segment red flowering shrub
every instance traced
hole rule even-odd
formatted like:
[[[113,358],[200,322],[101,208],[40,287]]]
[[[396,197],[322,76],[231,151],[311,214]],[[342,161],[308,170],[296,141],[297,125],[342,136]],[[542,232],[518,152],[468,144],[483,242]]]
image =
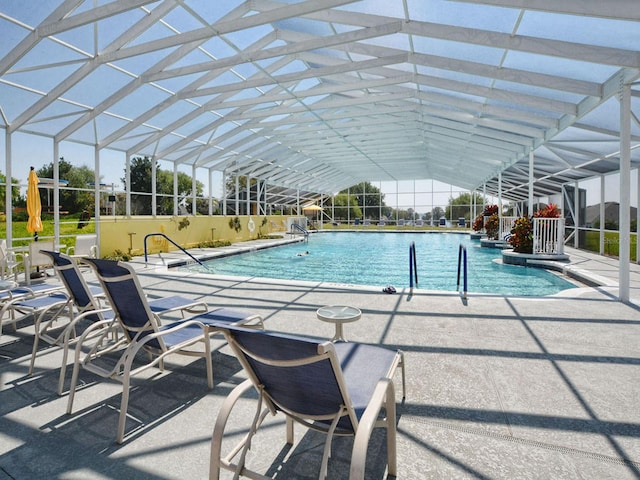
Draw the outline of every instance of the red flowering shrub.
[[[508,241],[512,245],[515,252],[522,253],[533,253],[533,221],[529,215],[517,218],[511,231],[511,235]],[[555,204],[549,204],[547,207],[534,213],[533,218],[560,218],[560,210]]]
[[[485,228],[484,219],[498,213],[498,206],[494,204],[495,205],[486,205],[482,213],[476,217],[473,223],[472,227],[474,231],[478,232]]]
[[[484,226],[486,234],[489,239],[496,240],[498,236],[500,228],[500,224],[499,215],[496,213],[488,217],[485,221]]]

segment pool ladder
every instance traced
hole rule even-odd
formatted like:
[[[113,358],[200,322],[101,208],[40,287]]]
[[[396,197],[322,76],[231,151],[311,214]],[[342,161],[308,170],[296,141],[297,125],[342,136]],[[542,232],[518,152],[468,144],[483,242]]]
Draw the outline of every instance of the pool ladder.
[[[461,268],[462,266],[463,274],[463,297],[466,301],[467,297],[467,289],[468,285],[467,274],[467,251],[465,246],[461,245],[459,247],[458,259],[457,280],[457,290],[459,291],[460,286]]]
[[[414,280],[416,287],[418,283],[417,262],[416,253],[415,242],[411,242],[409,250],[409,273],[410,279],[409,277],[410,288],[414,288]]]

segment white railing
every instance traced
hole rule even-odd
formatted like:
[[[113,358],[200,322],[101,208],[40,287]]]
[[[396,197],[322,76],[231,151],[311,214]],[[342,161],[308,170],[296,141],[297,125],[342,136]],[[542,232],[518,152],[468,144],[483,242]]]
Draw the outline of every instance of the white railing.
[[[514,216],[501,216],[501,222],[499,236],[498,238],[504,241],[505,235],[510,234],[515,222],[518,217]]]
[[[533,218],[533,254],[560,255],[564,254],[564,218]]]

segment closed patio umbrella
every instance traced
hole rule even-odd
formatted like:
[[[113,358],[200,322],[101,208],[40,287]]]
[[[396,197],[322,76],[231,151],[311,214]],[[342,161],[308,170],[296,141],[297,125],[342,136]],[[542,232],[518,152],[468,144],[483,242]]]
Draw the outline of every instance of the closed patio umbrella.
[[[27,198],[27,205],[28,219],[27,230],[32,233],[34,233],[34,238],[36,242],[38,239],[38,232],[42,231],[43,227],[41,219],[41,201],[38,186],[39,180],[33,166],[31,168],[28,179]]]

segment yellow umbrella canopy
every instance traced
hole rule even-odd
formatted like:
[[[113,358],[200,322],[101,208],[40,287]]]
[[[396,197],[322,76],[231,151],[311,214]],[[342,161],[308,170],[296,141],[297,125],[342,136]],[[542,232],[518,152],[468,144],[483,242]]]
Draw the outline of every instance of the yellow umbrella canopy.
[[[38,236],[38,232],[42,231],[43,227],[41,219],[41,201],[38,186],[39,180],[33,166],[31,168],[28,179],[27,198],[27,210],[29,218],[28,219],[27,230],[32,233],[34,233],[34,237],[37,241]]]
[[[322,207],[321,207],[317,205],[308,205],[303,207],[303,211],[321,211],[323,210]]]

